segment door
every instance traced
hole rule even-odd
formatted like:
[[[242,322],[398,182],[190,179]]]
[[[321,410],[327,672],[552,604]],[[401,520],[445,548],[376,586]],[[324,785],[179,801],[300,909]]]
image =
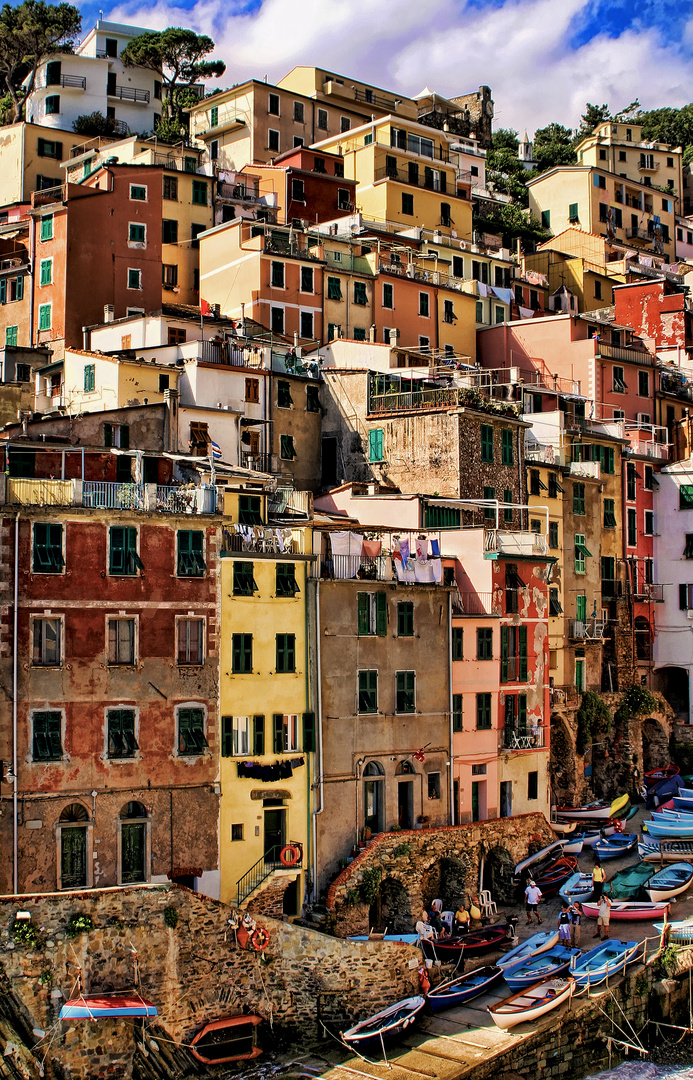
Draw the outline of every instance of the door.
[[[508,817],[512,816],[512,781],[503,781],[500,785],[500,817]]]
[[[121,828],[121,883],[126,884],[146,881],[146,823],[122,823]]]
[[[382,831],[382,797],[383,779],[366,780],[364,787],[364,799],[365,803],[364,824],[373,833],[378,833]]]
[[[585,659],[576,659],[575,664],[575,683],[576,687],[579,692],[584,692],[585,676]]]
[[[87,828],[61,828],[61,885],[62,889],[87,887]]]
[[[412,829],[414,824],[413,819],[413,788],[414,786],[412,781],[403,781],[398,783],[398,823],[402,829]]]
[[[323,487],[333,487],[337,482],[337,441],[336,437],[323,437],[322,442],[322,460],[321,479]]]
[[[264,846],[265,862],[278,861],[280,851],[284,847],[286,842],[285,837],[286,833],[285,822],[286,813],[284,809],[274,808],[265,810],[264,817]]]
[[[480,820],[479,809],[479,789],[480,785],[478,781],[472,781],[472,821],[476,821]]]
[[[143,462],[143,482],[146,484],[156,484],[158,481],[158,462],[156,458],[144,457]]]

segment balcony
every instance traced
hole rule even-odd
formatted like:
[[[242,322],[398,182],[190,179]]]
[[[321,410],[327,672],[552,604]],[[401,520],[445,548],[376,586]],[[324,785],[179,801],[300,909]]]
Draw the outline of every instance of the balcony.
[[[564,456],[564,452],[562,448],[549,445],[543,445],[539,444],[529,445],[525,442],[525,460],[530,463],[539,463],[558,466],[563,464]]]
[[[208,340],[203,340],[197,343],[199,347],[198,357],[201,362],[218,365],[241,367],[250,367],[257,368],[261,367],[262,361],[261,355],[240,345],[235,345],[231,342],[216,342]]]
[[[586,462],[571,461],[569,467],[569,471],[570,475],[595,480],[600,480],[601,466],[600,462],[584,461]]]
[[[633,227],[627,227],[625,231],[627,239],[636,240],[641,240],[648,243],[653,241],[653,238],[647,230]]]
[[[500,749],[513,752],[524,751],[531,751],[545,748],[544,727],[540,725],[529,726],[523,725],[516,728],[503,727],[499,732],[500,738]]]
[[[693,400],[693,384],[682,374],[661,371],[659,386],[660,392],[680,397],[688,401]]]
[[[442,408],[455,408],[461,404],[460,391],[454,388],[440,388],[399,393],[369,394],[369,413],[373,414]]]
[[[656,583],[639,583],[634,586],[628,585],[628,590],[634,600],[652,603],[664,603],[664,597],[663,590],[665,585]]]
[[[32,209],[37,209],[50,205],[64,202],[67,196],[66,189],[67,185],[61,184],[54,187],[33,191],[31,197],[31,203]]]
[[[461,592],[455,589],[452,594],[452,611],[455,616],[500,616],[502,612],[499,599],[494,603],[494,592]]]
[[[383,260],[378,263],[378,272],[404,277],[424,283],[446,287],[462,292],[464,279],[452,276],[434,269],[426,269],[418,267],[413,263],[403,263]]]
[[[636,432],[629,431],[628,436],[630,439],[630,447],[625,450],[642,457],[646,457],[658,461],[669,461],[669,448],[668,444],[659,443],[651,439],[639,439]]]
[[[116,483],[96,481],[68,480],[57,480],[38,478],[8,478],[6,486],[6,503],[12,505],[37,506],[67,506],[97,509],[139,511],[160,511],[179,514],[212,514],[216,512],[216,489],[207,485],[193,486],[160,486],[153,484]]]
[[[195,486],[166,486],[156,485],[156,509],[165,512],[179,514],[211,514],[216,512],[216,488],[207,485]]]
[[[313,492],[284,487],[279,487],[268,496],[268,515],[275,517],[279,516],[283,517],[311,519],[313,514]]]
[[[603,342],[597,338],[595,345],[595,358],[615,360],[647,366],[654,366],[656,359],[652,354],[642,349],[638,349],[625,346],[615,345]]]
[[[603,640],[605,622],[600,619],[593,618],[585,620],[569,620],[569,636],[572,640],[593,641],[599,641]]]
[[[55,86],[60,86],[64,88],[74,88],[82,90],[86,90],[86,77],[73,75],[62,75],[54,80],[48,81],[44,79],[38,83],[37,88],[43,89]]]
[[[425,171],[418,169],[416,171],[392,166],[383,166],[375,169],[374,176],[375,181],[384,180],[389,180],[429,190],[453,197],[460,197],[454,185],[455,181],[453,177],[448,177],[445,173],[435,170],[435,175],[426,175]]]
[[[322,556],[321,560],[313,569],[312,576],[318,576],[324,579],[351,579],[389,581],[393,579],[392,564],[392,559],[390,555],[382,555],[373,557],[356,554],[352,555],[339,555],[331,554]]]
[[[149,104],[150,100],[150,91],[116,85],[107,91],[107,96],[116,98],[120,100],[138,103]]]
[[[262,201],[258,191],[250,189],[242,184],[231,184],[218,180],[216,190],[217,197],[223,201],[230,201],[256,204]]]
[[[660,168],[660,163],[654,159],[653,155],[641,155],[638,167],[638,172],[651,175],[658,172]]]
[[[543,557],[549,554],[548,542],[545,536],[531,532],[513,532],[490,529],[486,529],[484,535],[484,557],[494,557],[498,555],[506,555],[518,557]]]
[[[75,482],[71,480],[46,480],[38,478],[8,478],[6,489],[6,503],[11,505],[64,506],[74,505]]]
[[[96,481],[83,481],[83,505],[88,508],[140,510],[144,509],[144,485],[128,483],[116,483]]]
[[[278,456],[274,454],[246,451],[242,451],[241,456],[241,463],[243,467],[252,471],[270,475],[281,473],[282,470],[280,465]]]

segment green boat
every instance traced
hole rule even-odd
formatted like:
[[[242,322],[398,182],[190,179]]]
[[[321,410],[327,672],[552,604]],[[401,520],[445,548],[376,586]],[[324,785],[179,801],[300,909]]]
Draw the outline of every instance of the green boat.
[[[654,865],[642,862],[635,866],[619,871],[605,886],[604,892],[614,900],[627,900],[634,901],[645,897],[643,887],[656,869]]]

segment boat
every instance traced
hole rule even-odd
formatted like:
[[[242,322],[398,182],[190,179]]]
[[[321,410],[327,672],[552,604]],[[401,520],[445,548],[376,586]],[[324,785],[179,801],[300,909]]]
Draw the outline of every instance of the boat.
[[[577,869],[577,860],[575,856],[563,856],[558,859],[534,875],[533,879],[544,895],[550,895],[557,892],[560,888]]]
[[[693,944],[693,917],[688,919],[679,921],[654,923],[654,927],[657,932],[661,934],[666,930],[668,932],[669,942],[677,944]]]
[[[616,833],[607,838],[601,839],[594,844],[592,849],[595,854],[598,854],[601,860],[606,860],[620,857],[634,851],[637,846],[638,840],[637,834],[620,834]]]
[[[563,848],[563,841],[559,840],[541,849],[518,863],[515,867],[515,877],[520,878],[524,871],[537,864],[543,861],[553,854],[558,854]]]
[[[639,946],[639,942],[607,939],[578,958],[571,969],[571,973],[578,986],[593,986],[602,982],[610,976],[624,970],[627,964],[635,960],[635,953]]]
[[[488,1011],[497,1027],[506,1030],[521,1023],[533,1021],[555,1008],[571,997],[575,986],[574,980],[570,977],[566,979],[556,978],[546,979],[489,1007]]]
[[[593,847],[594,843],[600,839],[602,835],[600,829],[593,829],[589,830],[583,830],[580,832],[574,834],[573,839],[581,839],[583,844],[583,848],[589,847]]]
[[[682,809],[663,805],[652,811],[652,816],[654,820],[662,819],[665,820],[672,820],[693,821],[693,805],[688,808]]]
[[[550,931],[536,932],[514,948],[497,961],[497,966],[503,970],[522,960],[550,949],[558,943],[558,931]]]
[[[584,902],[592,897],[594,890],[594,886],[591,874],[577,871],[564,884],[559,891],[559,897],[569,903],[576,901]]]
[[[397,942],[415,945],[419,944],[419,935],[415,933],[389,934],[371,934],[367,935],[355,935],[349,936],[347,940],[357,942],[378,941]]]
[[[677,862],[669,865],[660,870],[650,878],[645,889],[649,896],[651,901],[656,902],[667,900],[684,892],[689,888],[693,879],[693,865],[686,862]]]
[[[556,821],[551,821],[550,826],[553,832],[561,836],[565,836],[574,832],[578,827],[577,821],[568,822]]]
[[[422,939],[419,943],[425,958],[444,961],[455,961],[461,957],[476,956],[492,951],[510,939],[515,929],[507,924],[501,924],[487,927],[464,934],[440,939],[436,941]]]
[[[669,907],[668,903],[659,903],[632,901],[618,901],[612,901],[610,912],[610,919],[618,921],[641,921],[664,917]],[[583,914],[590,918],[598,919],[598,903],[587,903],[583,905]]]
[[[673,805],[672,808],[680,812],[693,813],[693,800],[679,796],[674,796],[671,801]],[[663,805],[660,809],[666,808]]]
[[[428,992],[428,1002],[433,1013],[449,1008],[458,1006],[479,996],[484,993],[503,978],[503,969],[497,965],[491,965],[478,968],[440,984]]]
[[[190,1050],[193,1056],[202,1063],[214,1065],[233,1061],[254,1059],[262,1054],[262,1050],[256,1043],[257,1026],[262,1022],[262,1018],[255,1014],[249,1014],[223,1018],[205,1024],[191,1041]]]
[[[678,775],[669,779],[663,780],[654,787],[647,790],[646,797],[646,806],[649,808],[655,807],[668,800],[673,796],[677,796],[680,790],[683,786],[683,782]]]
[[[643,823],[642,828],[650,835],[656,838],[680,838],[685,839],[689,837],[693,837],[693,819],[690,823],[686,821],[674,819],[654,819]]]
[[[158,1013],[157,1007],[134,992],[126,992],[101,995],[81,995],[77,998],[68,1000],[61,1008],[59,1014],[59,1019],[95,1019],[121,1017],[156,1017]]]
[[[504,978],[510,988],[514,990],[533,985],[539,980],[557,977],[568,971],[572,961],[581,955],[581,950],[564,945],[558,945],[547,951],[519,962],[504,970]]]
[[[579,855],[582,851],[584,843],[581,837],[575,837],[570,836],[564,846],[564,854],[569,855]]]
[[[414,1023],[418,1015],[427,1003],[423,996],[417,995],[399,1001],[385,1009],[360,1022],[341,1034],[341,1039],[351,1047],[360,1051],[380,1046],[385,1042],[395,1039]]]
[[[673,764],[654,770],[649,771],[644,773],[644,782],[647,788],[656,786],[662,781],[680,775],[680,768]]]
[[[638,845],[638,852],[642,860],[649,863],[656,862],[674,862],[679,861],[683,858],[689,858],[693,860],[693,840],[669,840],[649,839],[643,836]]]
[[[605,800],[588,804],[582,807],[557,807],[557,815],[564,819],[581,821],[606,820],[616,816],[628,806],[630,799],[629,794],[624,794],[610,802]]]
[[[684,787],[680,787],[676,797],[689,800],[693,800],[693,788]]]
[[[612,900],[631,901],[645,900],[643,889],[646,883],[655,872],[655,867],[648,863],[642,862],[624,869],[615,874],[604,886],[604,891]]]

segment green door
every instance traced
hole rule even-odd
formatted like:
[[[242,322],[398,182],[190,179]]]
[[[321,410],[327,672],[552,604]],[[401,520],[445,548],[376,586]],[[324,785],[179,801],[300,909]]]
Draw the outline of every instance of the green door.
[[[265,862],[278,861],[280,852],[286,843],[285,837],[286,833],[285,825],[286,813],[284,809],[266,809],[264,815],[264,848]]]
[[[576,659],[575,664],[575,683],[576,687],[579,692],[584,692],[585,686],[585,659]]]
[[[479,782],[473,780],[472,785],[472,821],[479,821]]]
[[[145,863],[146,849],[146,823],[122,823],[121,828],[121,844],[122,866],[121,880],[123,884],[134,883],[146,881],[146,867]]]
[[[87,886],[87,829],[77,827],[67,828],[63,827],[60,831],[61,835],[61,888],[79,888]]]

